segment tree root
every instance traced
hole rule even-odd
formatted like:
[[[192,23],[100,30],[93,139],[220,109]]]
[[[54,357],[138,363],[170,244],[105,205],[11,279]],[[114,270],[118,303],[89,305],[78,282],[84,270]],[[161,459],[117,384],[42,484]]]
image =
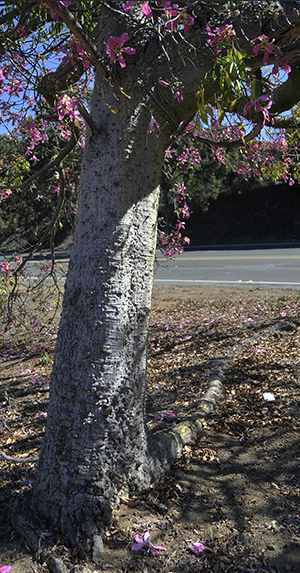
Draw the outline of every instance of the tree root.
[[[0,457],[7,461],[17,463],[38,463],[39,459],[39,456],[34,457],[22,458],[13,457],[5,454],[0,450]]]
[[[209,386],[203,398],[199,401],[193,414],[189,418],[173,427],[172,429],[161,432],[153,437],[153,447],[158,459],[158,464],[162,465],[165,471],[177,460],[185,444],[196,438],[202,427],[203,421],[207,415],[213,410],[217,399],[222,394],[223,386],[221,380],[224,376],[224,368],[228,362],[228,358],[218,358],[214,360],[214,366],[211,374]]]

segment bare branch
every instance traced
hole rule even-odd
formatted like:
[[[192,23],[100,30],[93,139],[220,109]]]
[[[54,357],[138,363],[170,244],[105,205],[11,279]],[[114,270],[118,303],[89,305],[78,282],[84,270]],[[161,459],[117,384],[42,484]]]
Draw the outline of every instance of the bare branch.
[[[64,178],[63,171],[59,165],[57,168],[59,172],[60,188],[60,192],[59,199],[57,204],[56,209],[49,224],[41,238],[37,244],[33,247],[29,253],[18,267],[14,270],[14,275],[17,276],[31,258],[34,253],[40,248],[50,233],[54,226],[59,214],[60,213],[64,198]],[[13,288],[12,295],[14,291]]]
[[[96,135],[98,132],[96,125],[93,120],[92,116],[91,115],[86,108],[83,103],[79,98],[76,98],[77,106],[78,110],[83,118],[90,128],[92,132],[93,135]]]
[[[74,16],[66,7],[62,7],[62,3],[58,8],[58,3],[52,0],[48,0],[44,3],[49,6],[50,9],[57,13],[61,19],[66,25],[75,37],[77,38],[84,49],[92,58],[92,62],[95,67],[104,78],[108,78],[108,71],[104,65],[101,61],[102,59],[97,47],[94,43],[92,39],[85,32],[80,24]]]
[[[51,168],[59,165],[66,156],[70,153],[77,143],[79,138],[79,132],[78,128],[74,128],[74,132],[66,145],[60,152],[55,159],[54,159],[25,181],[23,184],[9,187],[10,190],[22,190],[29,186],[34,180],[38,178],[44,173]],[[1,188],[9,188],[3,186]]]
[[[212,140],[208,138],[195,136],[195,138],[198,142],[210,145],[211,147],[218,148],[224,148],[228,150],[244,146],[244,145],[258,136],[263,126],[263,119],[261,119],[260,122],[255,125],[251,132],[248,133],[243,139],[241,138],[237,140],[229,141],[218,141]]]

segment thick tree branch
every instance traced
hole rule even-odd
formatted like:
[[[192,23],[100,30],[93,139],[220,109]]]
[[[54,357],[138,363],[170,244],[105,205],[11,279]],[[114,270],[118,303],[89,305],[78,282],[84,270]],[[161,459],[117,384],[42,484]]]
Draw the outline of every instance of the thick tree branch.
[[[86,108],[83,103],[79,98],[76,98],[78,110],[88,126],[89,126],[91,130],[93,135],[96,135],[98,132],[97,128],[95,124],[91,115]]]
[[[278,116],[274,118],[270,122],[266,122],[266,125],[276,129],[299,129],[300,127],[300,118],[289,116]]]
[[[273,98],[274,102],[270,110],[270,114],[279,114],[289,110],[300,101],[300,93],[299,89],[300,81],[300,69],[295,68],[288,74],[288,79],[275,90]]]
[[[71,60],[60,64],[56,70],[45,75],[40,80],[37,89],[38,93],[42,94],[45,98],[48,104],[53,107],[56,101],[57,95],[67,90],[81,78],[85,70],[80,60],[76,68],[71,64]]]

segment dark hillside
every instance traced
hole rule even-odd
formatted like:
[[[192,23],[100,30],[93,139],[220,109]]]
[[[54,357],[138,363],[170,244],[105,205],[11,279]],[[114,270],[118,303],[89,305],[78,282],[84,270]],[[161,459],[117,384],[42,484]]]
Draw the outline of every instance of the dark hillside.
[[[291,187],[287,184],[271,185],[248,190],[246,182],[244,187],[242,186],[228,195],[221,194],[216,200],[211,201],[209,209],[206,213],[199,211],[192,214],[186,226],[186,234],[191,238],[191,245],[218,244],[236,244],[257,243],[300,242],[300,185],[295,185]]]

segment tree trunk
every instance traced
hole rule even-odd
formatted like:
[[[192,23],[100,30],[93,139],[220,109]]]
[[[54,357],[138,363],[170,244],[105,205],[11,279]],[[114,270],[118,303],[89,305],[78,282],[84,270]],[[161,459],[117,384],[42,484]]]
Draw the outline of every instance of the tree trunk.
[[[147,379],[146,350],[156,244],[156,227],[160,179],[164,158],[164,151],[170,137],[181,121],[196,111],[195,78],[202,78],[207,68],[207,59],[203,58],[197,69],[193,65],[189,91],[183,103],[178,103],[170,91],[158,84],[158,77],[169,77],[169,64],[156,38],[151,36],[140,58],[123,69],[116,63],[111,81],[103,81],[96,76],[91,113],[96,130],[88,135],[83,159],[77,219],[51,381],[46,434],[40,455],[37,477],[32,491],[31,506],[53,526],[60,530],[70,545],[75,546],[84,541],[85,549],[90,550],[92,540],[109,522],[120,495],[146,490],[176,458],[184,444],[196,434],[206,411],[210,408],[212,396],[219,391],[218,383],[190,422],[179,424],[177,428],[151,439],[146,428],[144,410]],[[148,131],[152,110],[163,129],[158,137]],[[102,50],[109,26],[104,10],[103,23],[104,35],[99,41]],[[185,62],[177,55],[178,73],[187,74]],[[109,33],[120,34],[118,23]]]
[[[164,155],[163,139],[147,133],[151,113],[142,104],[137,88],[130,99],[122,96],[116,101],[110,88],[105,94],[96,84],[93,100],[93,118],[99,129],[98,134],[88,136],[83,162],[79,203],[74,242],[66,284],[64,301],[52,376],[46,435],[42,448],[33,494],[34,507],[63,532],[71,545],[76,545],[80,537],[90,537],[108,523],[119,495],[147,488],[158,474],[149,455],[144,413],[146,386],[146,352],[156,241],[156,224],[159,190],[159,181]],[[118,114],[113,114],[109,107],[114,107]]]

